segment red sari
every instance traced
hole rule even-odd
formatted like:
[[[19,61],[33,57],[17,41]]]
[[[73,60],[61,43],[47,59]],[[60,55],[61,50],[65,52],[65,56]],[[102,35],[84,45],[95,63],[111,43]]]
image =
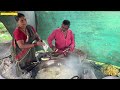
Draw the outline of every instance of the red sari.
[[[36,30],[31,26],[29,25],[26,27],[28,32],[28,36],[22,32],[19,28],[16,28],[14,32],[13,31],[14,38],[12,43],[13,47],[13,58],[16,63],[17,61],[17,67],[18,65],[17,70],[18,72],[22,71],[20,70],[23,69],[30,63],[36,60],[35,53],[35,48],[34,47],[32,48],[25,48],[23,49],[19,48],[19,47],[16,42],[19,40],[24,40],[24,43],[27,44],[32,44],[34,40],[38,40],[38,38],[35,33],[36,33]],[[20,74],[19,72],[18,76]]]

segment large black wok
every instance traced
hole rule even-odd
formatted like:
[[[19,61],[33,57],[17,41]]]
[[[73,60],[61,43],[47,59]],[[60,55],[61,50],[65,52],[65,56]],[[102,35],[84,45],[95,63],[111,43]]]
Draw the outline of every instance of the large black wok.
[[[40,71],[44,69],[45,71],[50,68],[54,67],[59,68],[61,64],[62,65],[66,67],[69,67],[69,69],[72,69],[73,73],[71,77],[71,78],[68,79],[75,79],[86,78],[84,77],[89,78],[93,78],[96,76],[92,77],[93,73],[92,71],[91,73],[90,66],[86,64],[83,64],[87,62],[84,62],[83,57],[84,56],[81,57],[80,55],[73,53],[69,53],[67,57],[60,56],[56,57],[51,57],[50,55],[50,60],[44,61],[41,60],[39,64],[36,68],[39,70],[37,71]],[[90,77],[86,76],[85,77],[85,73],[86,75],[91,74],[91,76]],[[74,75],[74,70],[75,72],[76,70],[77,74],[75,73]],[[42,57],[46,56],[47,55],[43,55]]]

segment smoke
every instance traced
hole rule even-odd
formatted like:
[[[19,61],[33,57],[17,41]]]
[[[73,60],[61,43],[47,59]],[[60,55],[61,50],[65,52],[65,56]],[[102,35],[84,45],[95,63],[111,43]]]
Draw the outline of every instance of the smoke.
[[[74,71],[78,72],[78,75],[75,76],[78,76],[83,79],[96,79],[96,77],[94,73],[94,69],[89,62],[90,61],[88,61],[84,59],[83,58],[83,57],[78,55],[74,53],[72,53],[66,58],[65,59],[64,64],[68,67]]]

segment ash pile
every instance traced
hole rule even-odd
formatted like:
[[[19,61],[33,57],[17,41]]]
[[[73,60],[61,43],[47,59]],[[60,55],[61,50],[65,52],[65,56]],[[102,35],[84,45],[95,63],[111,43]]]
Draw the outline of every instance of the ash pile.
[[[20,76],[18,78],[16,71],[16,67],[15,63],[13,63],[11,62],[11,58],[6,58],[0,61],[0,79],[31,79],[31,73],[24,73]]]
[[[11,55],[11,41],[7,41],[9,42],[1,43],[0,44],[0,60]]]
[[[31,74],[29,73],[25,73],[19,77],[17,76],[16,71],[16,67],[15,63],[12,63],[11,50],[11,42],[13,41],[7,41],[9,42],[1,43],[0,44],[0,79],[30,79],[31,78]]]

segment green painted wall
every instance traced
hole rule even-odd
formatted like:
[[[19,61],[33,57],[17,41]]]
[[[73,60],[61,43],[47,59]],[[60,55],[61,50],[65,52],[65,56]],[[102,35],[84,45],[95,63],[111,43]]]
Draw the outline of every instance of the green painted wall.
[[[108,63],[120,66],[120,27],[120,12],[116,11],[36,11],[37,19],[38,25],[37,23],[38,32],[42,39],[47,39],[48,35],[56,28],[61,26],[62,21],[65,19],[67,19],[71,21],[71,25],[70,28],[75,34],[76,48],[78,48],[82,50],[88,54],[88,59],[90,59],[106,63]]]

